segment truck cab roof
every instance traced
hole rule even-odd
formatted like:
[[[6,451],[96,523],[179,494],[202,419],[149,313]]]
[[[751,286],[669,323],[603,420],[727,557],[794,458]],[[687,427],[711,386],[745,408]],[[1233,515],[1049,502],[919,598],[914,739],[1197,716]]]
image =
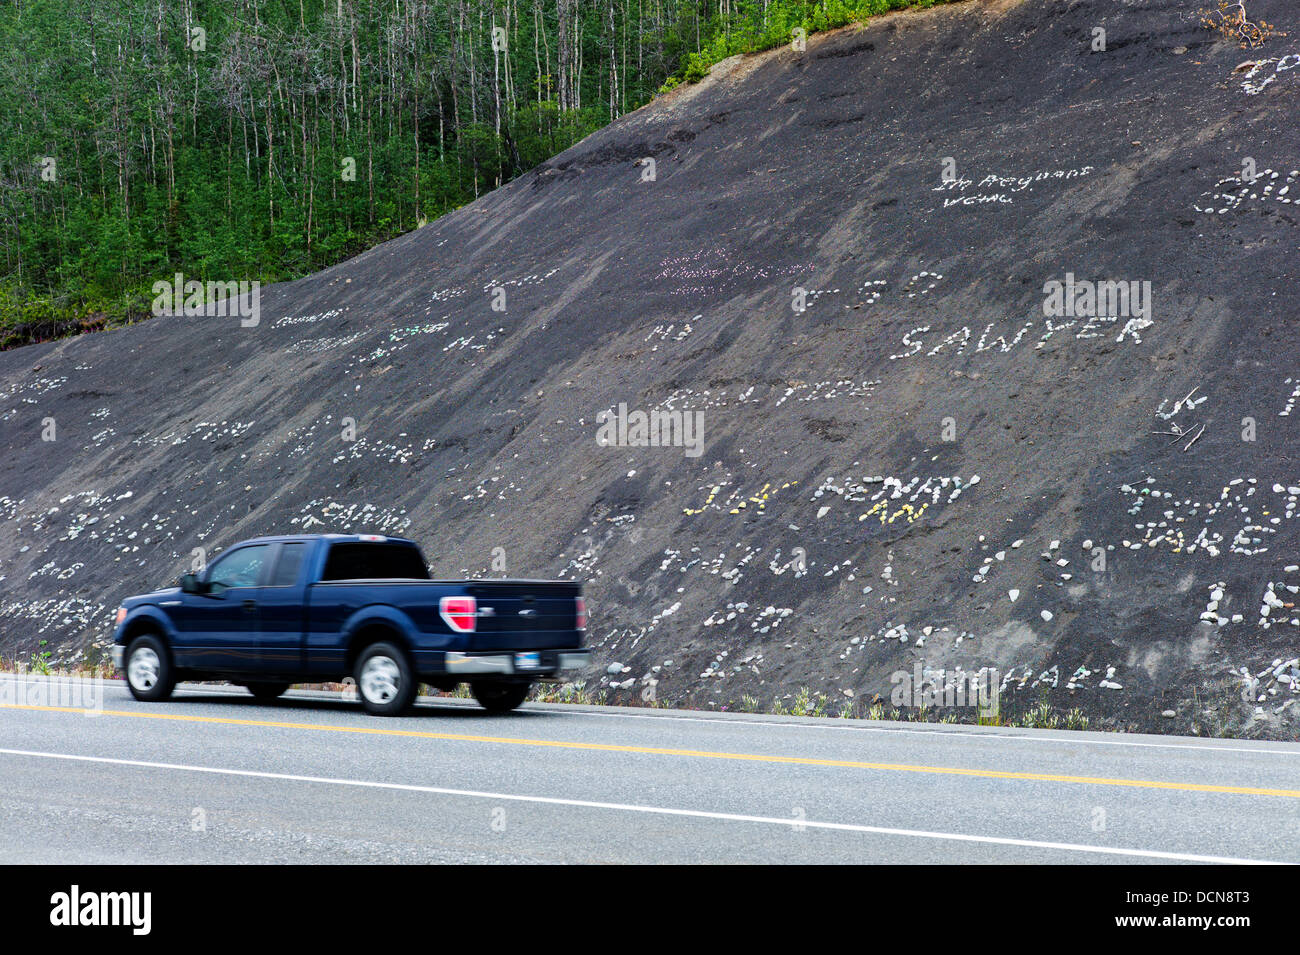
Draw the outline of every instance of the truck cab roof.
[[[406,538],[386,535],[363,534],[323,533],[319,534],[273,535],[246,539],[239,542],[241,544],[286,542],[308,542],[320,540],[326,540],[332,542],[381,542],[407,544],[418,546],[415,541]]]

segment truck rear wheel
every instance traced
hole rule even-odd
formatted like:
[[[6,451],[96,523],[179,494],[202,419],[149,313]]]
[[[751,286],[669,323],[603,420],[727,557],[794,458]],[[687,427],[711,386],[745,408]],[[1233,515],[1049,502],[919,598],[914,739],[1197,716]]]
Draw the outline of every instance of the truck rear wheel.
[[[413,702],[419,686],[403,651],[392,643],[380,642],[367,647],[358,658],[354,671],[354,677],[363,706],[370,714],[387,716],[403,714]]]
[[[524,702],[531,687],[531,683],[523,683],[492,681],[476,681],[471,684],[472,692],[481,706],[490,713],[504,713],[512,711]]]
[[[124,656],[124,664],[128,689],[136,700],[150,702],[163,701],[170,697],[175,685],[175,674],[166,648],[161,639],[150,633],[135,638],[128,647]]]

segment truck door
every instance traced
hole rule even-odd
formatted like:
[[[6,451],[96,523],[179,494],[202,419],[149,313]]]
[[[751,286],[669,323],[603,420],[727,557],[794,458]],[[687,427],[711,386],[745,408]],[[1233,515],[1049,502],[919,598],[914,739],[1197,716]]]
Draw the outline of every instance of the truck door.
[[[270,554],[270,544],[253,544],[229,551],[212,564],[204,576],[207,593],[182,595],[182,605],[172,610],[178,633],[176,651],[178,665],[199,669],[242,671],[257,668],[258,603],[262,589],[260,585]]]
[[[303,633],[306,602],[305,585],[307,542],[285,542],[278,545],[273,567],[261,591],[258,610],[258,635],[259,669],[266,673],[298,674],[303,668]]]

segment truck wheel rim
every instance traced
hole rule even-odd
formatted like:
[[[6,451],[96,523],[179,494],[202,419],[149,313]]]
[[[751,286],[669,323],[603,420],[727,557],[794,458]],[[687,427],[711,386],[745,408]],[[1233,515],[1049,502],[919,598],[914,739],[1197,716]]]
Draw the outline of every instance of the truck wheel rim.
[[[138,690],[146,691],[152,689],[158,682],[160,663],[159,657],[153,649],[146,647],[138,650],[132,654],[128,667],[128,678],[131,685]]]
[[[397,696],[401,678],[400,670],[396,662],[390,657],[379,655],[367,660],[363,667],[359,682],[361,690],[367,700],[373,703],[387,703]]]

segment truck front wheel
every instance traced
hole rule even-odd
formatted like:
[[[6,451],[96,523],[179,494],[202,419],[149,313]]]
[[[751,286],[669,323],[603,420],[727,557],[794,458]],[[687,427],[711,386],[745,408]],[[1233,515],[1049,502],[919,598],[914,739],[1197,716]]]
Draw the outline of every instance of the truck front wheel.
[[[531,687],[531,683],[522,683],[491,681],[476,681],[471,684],[472,692],[481,706],[490,713],[504,713],[512,711],[524,702]]]
[[[414,701],[418,684],[403,651],[392,643],[380,642],[367,647],[359,656],[354,671],[354,677],[363,706],[370,714],[387,716],[403,714]]]
[[[136,700],[150,702],[162,701],[169,698],[175,686],[175,674],[166,648],[159,638],[150,633],[135,638],[128,647],[125,655],[124,664],[128,689]]]

